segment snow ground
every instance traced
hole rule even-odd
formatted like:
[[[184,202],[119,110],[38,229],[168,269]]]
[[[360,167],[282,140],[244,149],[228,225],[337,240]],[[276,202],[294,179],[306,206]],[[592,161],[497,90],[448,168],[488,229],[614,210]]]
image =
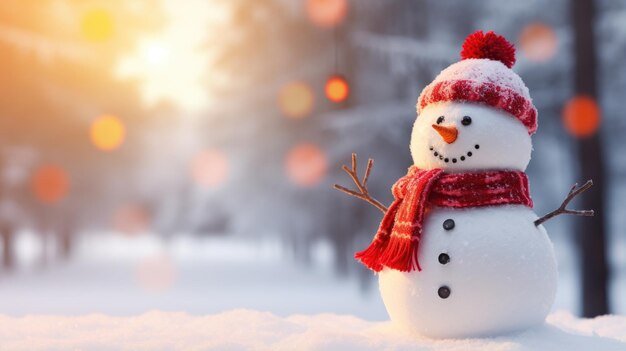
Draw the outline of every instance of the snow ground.
[[[396,328],[389,322],[369,322],[352,316],[327,314],[280,317],[270,313],[248,310],[235,310],[219,314],[202,316],[193,316],[181,313],[151,312],[132,317],[114,317],[102,315],[91,315],[71,317],[41,316],[12,317],[0,316],[0,350],[120,350],[343,350],[496,350],[500,351],[523,350],[604,350],[626,350],[626,317],[606,316],[590,320],[578,319],[565,312],[552,314],[545,325],[520,333],[488,339],[434,340],[406,334]]]
[[[282,242],[277,239],[265,238],[254,241],[248,238],[176,236],[168,239],[154,235],[125,236],[118,233],[101,233],[80,237],[71,260],[64,262],[50,260],[44,268],[39,261],[42,248],[35,233],[21,233],[17,240],[19,263],[16,271],[0,275],[0,350],[353,350],[554,350],[626,350],[626,317],[608,316],[590,320],[578,320],[568,312],[558,312],[549,316],[547,325],[525,333],[492,339],[449,340],[439,341],[405,335],[386,321],[387,315],[375,285],[363,291],[355,276],[337,276],[333,267],[332,248],[322,243],[314,248],[310,267],[294,264]],[[556,242],[561,274],[555,308],[576,312],[576,287],[575,262],[571,249]],[[626,280],[621,273],[616,283],[623,292]],[[618,308],[615,313],[625,313]]]
[[[185,312],[196,315],[211,314],[239,308],[269,311],[278,315],[331,313],[355,315],[368,320],[385,320],[387,316],[376,286],[363,291],[356,276],[338,276],[333,268],[332,249],[328,244],[315,245],[310,266],[294,263],[288,250],[278,238],[197,237],[188,235],[178,235],[168,239],[152,234],[126,236],[115,232],[86,234],[78,239],[74,254],[67,262],[50,260],[46,267],[41,267],[38,235],[24,232],[18,238],[18,256],[21,260],[17,272],[0,272],[0,314],[19,316],[31,314],[81,315],[95,313],[120,316],[137,315],[152,310]]]
[[[382,321],[388,318],[374,280],[369,289],[365,289],[354,275],[342,276],[335,274],[332,250],[329,244],[320,243],[314,247],[310,265],[295,264],[289,251],[278,238],[199,237],[180,235],[167,238],[151,234],[128,236],[113,232],[88,234],[78,238],[73,257],[68,261],[49,261],[45,268],[39,261],[42,249],[37,235],[24,231],[17,239],[18,268],[12,272],[0,272],[0,314],[15,316],[50,314],[55,315],[84,315],[94,313],[118,316],[138,315],[153,310],[189,313],[195,315],[214,314],[239,308],[268,311],[280,316],[329,313],[355,316],[369,321]],[[578,313],[576,261],[568,241],[556,240],[555,246],[559,260],[560,279],[554,309]],[[626,291],[626,275],[623,269],[614,275],[613,314],[626,314],[626,301],[622,292]]]

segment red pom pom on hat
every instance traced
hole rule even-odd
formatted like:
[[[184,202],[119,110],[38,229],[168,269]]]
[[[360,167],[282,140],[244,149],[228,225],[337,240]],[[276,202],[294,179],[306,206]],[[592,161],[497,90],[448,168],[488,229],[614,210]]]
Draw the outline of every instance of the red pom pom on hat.
[[[477,31],[469,36],[464,41],[460,55],[463,60],[468,59],[487,59],[499,61],[511,69],[515,62],[515,47],[502,36],[497,34],[492,31],[485,33],[481,31]]]

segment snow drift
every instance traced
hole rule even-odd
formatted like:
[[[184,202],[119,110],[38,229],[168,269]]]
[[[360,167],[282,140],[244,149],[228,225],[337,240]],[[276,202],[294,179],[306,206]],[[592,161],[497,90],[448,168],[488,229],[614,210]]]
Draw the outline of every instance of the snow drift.
[[[265,312],[246,310],[236,310],[215,315],[195,316],[184,313],[162,312],[150,312],[136,317],[112,317],[98,314],[72,317],[62,316],[34,316],[16,317],[0,316],[0,350],[229,350],[472,350],[626,350],[626,316],[605,316],[592,319],[578,319],[567,313],[561,312],[550,315],[545,325],[517,334],[490,339],[436,340],[408,335],[398,330],[389,322],[369,322],[351,316],[326,314],[308,316],[296,315],[284,318]]]

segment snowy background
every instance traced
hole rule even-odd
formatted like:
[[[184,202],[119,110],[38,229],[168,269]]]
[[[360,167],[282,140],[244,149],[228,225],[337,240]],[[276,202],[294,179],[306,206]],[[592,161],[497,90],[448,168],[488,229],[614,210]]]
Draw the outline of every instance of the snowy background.
[[[369,190],[387,204],[391,199],[389,187],[410,165],[408,142],[418,94],[441,69],[456,61],[463,38],[479,28],[503,34],[518,46],[516,70],[525,81],[539,111],[539,131],[534,137],[534,153],[528,172],[537,213],[543,214],[557,207],[573,182],[580,181],[578,134],[562,122],[563,108],[573,96],[573,37],[568,0],[542,1],[319,0],[103,1],[52,0],[39,2],[5,1],[0,3],[0,222],[2,266],[0,273],[0,314],[18,317],[30,314],[78,315],[96,313],[118,316],[136,315],[155,310],[205,315],[241,308],[271,312],[279,316],[326,313],[347,314],[373,322],[387,319],[373,275],[351,258],[370,241],[381,215],[377,210],[330,189],[332,184],[349,182],[339,169],[353,151],[376,160]],[[626,125],[621,106],[626,88],[626,3],[595,0],[600,126],[590,132],[599,137],[604,148],[610,313],[626,314],[626,159],[623,142]],[[554,309],[581,315],[580,245],[575,228],[581,219],[561,217],[546,224],[559,258],[559,289]],[[346,100],[331,102],[325,95],[325,81],[337,73],[346,78],[351,92]],[[353,326],[361,330],[367,322],[355,320]]]

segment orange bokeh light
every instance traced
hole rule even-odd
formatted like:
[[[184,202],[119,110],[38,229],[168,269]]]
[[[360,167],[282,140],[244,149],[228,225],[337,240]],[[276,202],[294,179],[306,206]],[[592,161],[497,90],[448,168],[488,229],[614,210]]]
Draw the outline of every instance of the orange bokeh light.
[[[93,9],[84,14],[80,23],[82,35],[87,39],[96,42],[102,42],[112,37],[114,28],[113,18],[109,12],[103,9]]]
[[[311,144],[301,144],[291,149],[288,154],[285,161],[285,166],[287,175],[294,184],[305,187],[310,187],[319,183],[326,176],[328,163],[325,154],[318,146]]]
[[[548,25],[541,23],[533,23],[526,26],[521,32],[519,40],[522,53],[530,60],[540,62],[545,61],[551,58],[555,55],[557,48],[557,37],[553,29]]]
[[[146,208],[137,204],[130,204],[119,207],[113,215],[113,224],[115,229],[125,234],[131,235],[144,232],[149,228],[150,215]]]
[[[583,95],[579,95],[572,98],[566,103],[563,112],[563,120],[564,126],[569,133],[576,137],[582,138],[592,136],[597,130],[600,123],[600,109],[593,97]]]
[[[200,152],[194,157],[191,163],[191,176],[195,183],[206,188],[214,188],[225,182],[229,173],[229,165],[228,160],[222,152],[216,149],[208,149]]]
[[[286,85],[281,89],[278,99],[279,106],[283,114],[288,117],[297,119],[305,117],[312,112],[314,103],[314,95],[310,87],[306,84],[302,82],[293,82]]]
[[[331,76],[327,81],[325,87],[325,91],[327,98],[331,101],[339,103],[344,101],[348,98],[349,94],[349,86],[347,81],[343,77],[339,76]]]
[[[162,292],[171,288],[176,281],[177,271],[174,263],[170,257],[164,254],[158,254],[146,258],[137,264],[135,272],[136,278],[141,287],[148,291],[157,292]]]
[[[348,0],[307,0],[306,9],[308,16],[312,23],[320,27],[329,28],[337,25],[345,19],[348,9]]]
[[[52,204],[58,202],[64,198],[68,193],[70,184],[68,175],[61,167],[54,165],[45,165],[38,168],[33,174],[31,180],[31,188],[36,199],[41,202],[47,204]]]
[[[111,115],[104,115],[93,121],[91,128],[91,139],[94,146],[103,151],[111,151],[120,147],[124,140],[125,136],[125,127],[119,118]]]

